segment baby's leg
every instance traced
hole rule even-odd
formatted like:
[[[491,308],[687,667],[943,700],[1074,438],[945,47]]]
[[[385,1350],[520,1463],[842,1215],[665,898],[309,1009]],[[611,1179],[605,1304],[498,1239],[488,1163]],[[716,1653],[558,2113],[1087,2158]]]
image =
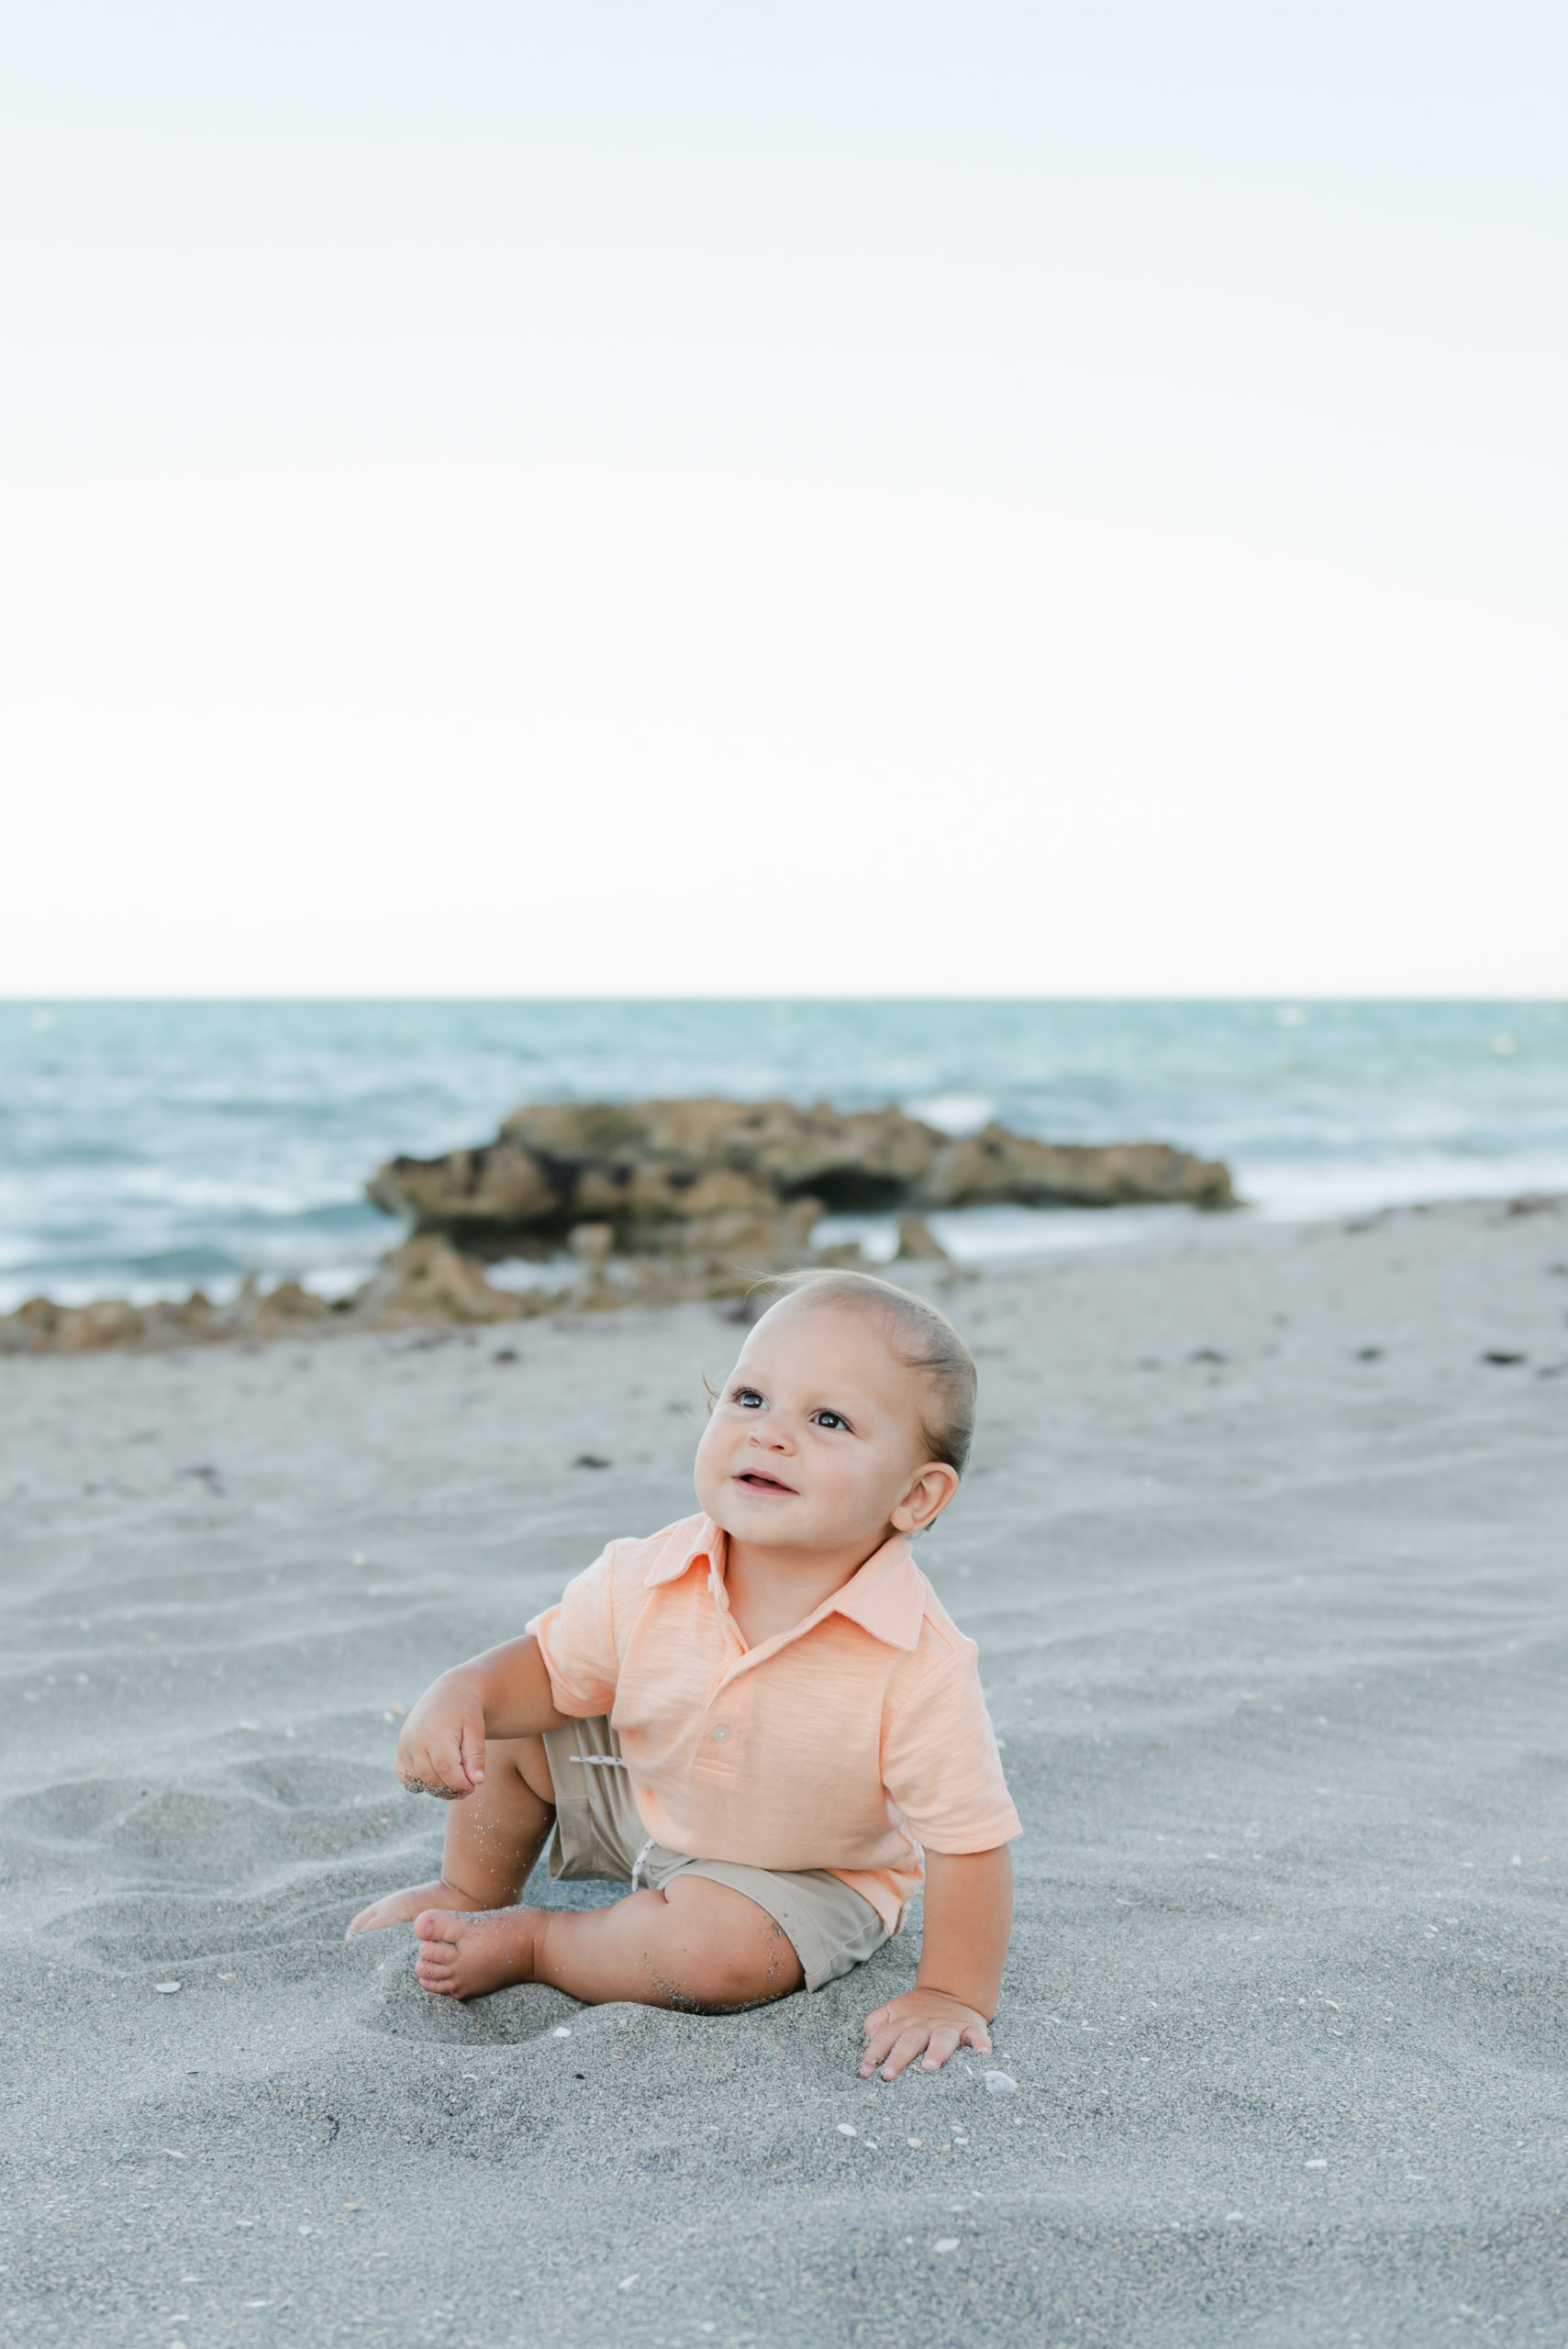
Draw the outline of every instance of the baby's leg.
[[[588,2003],[630,2001],[692,2011],[724,2011],[777,1998],[799,1987],[805,1976],[795,1948],[777,1922],[747,1896],[707,1877],[677,1874],[662,1890],[639,1892],[606,1909],[585,1912],[522,1909],[499,1917],[476,1917],[431,1907],[416,1920],[421,1943],[417,1971],[423,1987],[433,1993],[464,1999],[517,1981],[547,1982]]]
[[[503,1908],[517,1899],[548,1836],[554,1816],[554,1791],[541,1738],[489,1741],[484,1781],[472,1795],[449,1806],[440,1879],[392,1893],[363,1909],[350,1924],[347,1935],[412,1920],[434,1902],[453,1903],[470,1910]]]

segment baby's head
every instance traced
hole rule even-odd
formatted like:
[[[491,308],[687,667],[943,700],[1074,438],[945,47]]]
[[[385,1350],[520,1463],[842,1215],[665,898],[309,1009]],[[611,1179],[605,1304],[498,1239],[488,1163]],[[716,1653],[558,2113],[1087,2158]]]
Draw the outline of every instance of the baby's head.
[[[917,1532],[931,1522],[955,1493],[973,1432],[976,1380],[973,1358],[949,1320],[923,1299],[865,1275],[847,1271],[806,1274],[778,1284],[779,1298],[753,1327],[699,1443],[695,1466],[696,1494],[708,1514],[736,1539],[767,1548],[823,1553],[875,1542],[892,1531]]]

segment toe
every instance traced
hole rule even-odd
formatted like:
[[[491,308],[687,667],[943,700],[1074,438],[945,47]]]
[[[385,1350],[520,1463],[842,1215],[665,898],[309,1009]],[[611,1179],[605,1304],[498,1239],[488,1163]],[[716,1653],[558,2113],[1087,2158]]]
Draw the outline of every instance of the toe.
[[[420,1912],[414,1921],[415,1933],[424,1942],[451,1942],[455,1921],[450,1912],[438,1909],[427,1909]]]

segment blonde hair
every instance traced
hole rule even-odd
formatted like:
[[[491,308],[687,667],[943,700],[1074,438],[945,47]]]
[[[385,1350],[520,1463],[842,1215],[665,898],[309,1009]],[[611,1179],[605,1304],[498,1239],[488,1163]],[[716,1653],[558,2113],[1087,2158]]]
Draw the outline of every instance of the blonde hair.
[[[759,1285],[762,1293],[781,1303],[795,1297],[817,1304],[879,1312],[889,1330],[899,1361],[927,1377],[932,1406],[919,1414],[920,1435],[929,1458],[951,1465],[961,1476],[967,1461],[974,1430],[977,1375],[970,1351],[948,1318],[921,1297],[873,1276],[849,1269],[818,1269],[777,1276]]]

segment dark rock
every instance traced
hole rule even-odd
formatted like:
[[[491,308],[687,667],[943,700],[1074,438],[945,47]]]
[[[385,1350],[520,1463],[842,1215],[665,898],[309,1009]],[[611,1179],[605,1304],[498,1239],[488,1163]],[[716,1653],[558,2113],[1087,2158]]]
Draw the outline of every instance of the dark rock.
[[[1138,1203],[1181,1203],[1212,1210],[1236,1205],[1228,1170],[1220,1162],[1204,1162],[1164,1144],[1150,1142],[1103,1146],[1050,1144],[1018,1136],[993,1123],[976,1135],[945,1142],[916,1195],[916,1203],[941,1208],[1008,1203],[1033,1205],[1066,1204],[1099,1208]]]
[[[687,1216],[709,1211],[705,1201],[689,1196],[699,1182],[717,1174],[737,1177],[711,1204],[730,1207],[812,1194],[832,1211],[891,1207],[917,1188],[945,1139],[933,1129],[894,1109],[840,1116],[825,1104],[806,1111],[782,1101],[744,1104],[709,1097],[624,1105],[557,1104],[525,1107],[503,1122],[502,1138],[523,1145],[562,1179],[581,1169],[605,1199],[605,1211]],[[639,1196],[633,1178],[639,1172],[650,1179]],[[628,1184],[634,1189],[631,1202],[622,1208]]]
[[[479,1255],[501,1253],[521,1235],[562,1238],[581,1222],[607,1223],[622,1253],[759,1252],[769,1264],[792,1244],[791,1230],[778,1225],[779,1209],[814,1202],[817,1212],[1012,1203],[1108,1207],[1137,1202],[1179,1202],[1213,1209],[1235,1205],[1228,1169],[1156,1142],[1095,1147],[1041,1143],[995,1124],[957,1141],[895,1108],[840,1116],[824,1105],[805,1111],[779,1100],[749,1105],[705,1098],[624,1105],[568,1103],[529,1106],[506,1119],[495,1143],[425,1161],[399,1157],[380,1168],[367,1188],[372,1201],[425,1231],[441,1231]]]
[[[367,1187],[370,1199],[385,1211],[411,1221],[417,1230],[450,1228],[456,1224],[499,1230],[533,1228],[559,1219],[560,1198],[539,1161],[516,1143],[502,1141],[486,1148],[456,1151],[429,1163],[400,1156],[382,1167]]]

